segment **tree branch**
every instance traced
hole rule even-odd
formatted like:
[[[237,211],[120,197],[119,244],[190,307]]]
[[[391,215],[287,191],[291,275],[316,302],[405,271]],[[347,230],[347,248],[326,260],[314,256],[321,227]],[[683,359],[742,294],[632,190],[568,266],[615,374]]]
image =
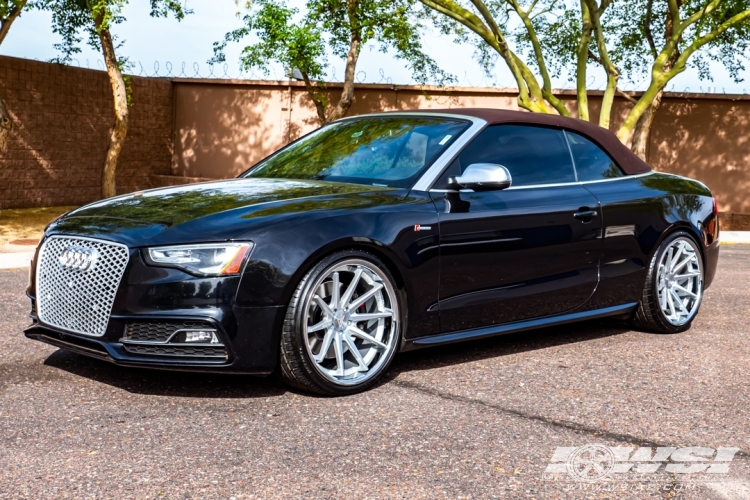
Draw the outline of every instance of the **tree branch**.
[[[510,49],[501,32],[499,39],[494,31],[486,26],[478,16],[465,9],[452,0],[419,0],[425,5],[453,19],[476,33],[498,52],[508,66],[515,79],[519,89],[518,104],[523,108],[532,111],[549,113],[551,111],[545,103],[542,92],[533,74],[523,62]],[[481,0],[471,0],[482,4]],[[489,12],[484,5],[485,12]]]
[[[327,124],[327,103],[322,95],[313,84],[307,72],[300,70],[302,75],[306,90],[310,98],[313,102],[316,108],[316,111],[321,124]]]
[[[592,27],[590,12],[586,0],[580,0],[581,16],[581,32],[580,37],[576,51],[576,87],[578,111],[578,116],[581,120],[590,121],[588,101],[587,82],[587,73],[588,57],[591,52],[590,50]]]
[[[618,94],[629,102],[635,105],[638,101],[634,98],[622,90],[618,87],[616,87],[616,93]]]
[[[651,27],[653,12],[653,0],[648,0],[647,5],[646,14],[644,20],[643,27],[645,36],[649,45],[652,55],[652,57],[656,58],[658,53],[653,36]]]
[[[1,45],[9,31],[11,26],[15,20],[19,17],[23,9],[29,1],[27,0],[21,0],[17,3],[13,1],[13,7],[9,10],[7,18],[0,20],[0,43]]]
[[[344,85],[342,91],[339,101],[326,120],[331,121],[341,118],[346,115],[353,101],[354,93],[354,82],[361,43],[361,33],[362,27],[357,12],[357,0],[347,0],[347,13],[350,29],[350,45],[346,61]]]
[[[552,88],[551,79],[547,67],[543,52],[535,29],[532,22],[528,16],[528,12],[524,11],[517,0],[506,0],[515,11],[522,21],[532,44],[536,62],[543,80],[542,93],[545,99],[563,116],[569,116],[570,114],[563,102],[552,93]],[[531,8],[535,5],[535,1]]]
[[[606,45],[606,41],[601,23],[600,17],[606,7],[604,2],[601,7],[597,6],[596,0],[585,0],[591,13],[591,19],[595,40],[602,65],[607,73],[607,85],[603,96],[599,120],[599,125],[604,128],[608,129],[610,123],[612,106],[614,99],[615,91],[620,75],[618,70],[610,59]]]

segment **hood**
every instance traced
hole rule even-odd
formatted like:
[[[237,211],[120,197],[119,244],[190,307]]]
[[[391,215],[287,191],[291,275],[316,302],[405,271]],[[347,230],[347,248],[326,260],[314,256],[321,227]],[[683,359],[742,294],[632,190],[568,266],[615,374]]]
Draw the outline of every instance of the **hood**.
[[[54,221],[47,229],[46,234],[63,233],[117,240],[127,244],[153,244],[190,241],[198,231],[203,239],[219,241],[232,238],[240,226],[247,226],[249,220],[322,207],[333,208],[363,201],[368,194],[402,190],[384,187],[323,181],[250,178],[211,182],[148,190],[98,201],[75,210]]]

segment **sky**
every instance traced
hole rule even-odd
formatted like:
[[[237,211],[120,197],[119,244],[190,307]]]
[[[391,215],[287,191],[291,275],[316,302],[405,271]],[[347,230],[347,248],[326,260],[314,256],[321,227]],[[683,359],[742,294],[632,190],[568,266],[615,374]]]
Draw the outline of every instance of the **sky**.
[[[213,55],[213,42],[223,39],[224,34],[242,25],[236,14],[240,10],[233,0],[182,0],[194,12],[179,23],[173,18],[150,18],[148,0],[131,0],[122,13],[128,21],[113,28],[113,32],[124,45],[117,51],[136,64],[130,73],[146,76],[212,76],[236,78],[265,78],[262,72],[255,70],[255,74],[241,73],[239,65],[240,43],[227,46],[227,67],[215,66],[212,71],[207,62]],[[514,81],[504,64],[497,64],[492,77],[487,77],[473,57],[474,47],[469,43],[459,44],[430,27],[423,30],[423,43],[426,53],[434,58],[442,68],[455,76],[459,86],[492,87],[515,87]],[[13,25],[0,50],[3,55],[47,61],[59,55],[54,46],[61,39],[51,31],[51,13],[32,11],[23,14]],[[405,84],[413,83],[409,70],[390,53],[382,54],[375,46],[365,46],[358,65],[357,80],[361,82]],[[697,92],[710,91],[721,93],[749,93],[750,82],[735,84],[722,67],[713,67],[714,82],[701,80],[695,71],[689,70],[675,78],[666,90]],[[72,64],[93,69],[104,69],[102,55],[84,44]],[[344,62],[330,56],[329,63],[331,80],[340,80],[343,75]],[[592,88],[603,88],[606,81],[602,71],[591,71]],[[272,64],[269,68],[269,79],[285,79],[283,68]],[[630,90],[643,90],[648,81],[624,83],[621,87]],[[573,88],[573,84],[564,78],[553,81],[554,88]],[[290,0],[290,4],[303,5],[302,0]]]

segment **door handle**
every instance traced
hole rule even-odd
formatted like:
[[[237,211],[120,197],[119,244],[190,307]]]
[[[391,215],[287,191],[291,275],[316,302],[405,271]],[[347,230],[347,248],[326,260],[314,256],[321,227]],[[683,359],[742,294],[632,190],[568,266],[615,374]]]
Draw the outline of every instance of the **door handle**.
[[[594,218],[598,216],[598,211],[582,208],[580,211],[573,214],[574,217],[585,222],[590,222]]]

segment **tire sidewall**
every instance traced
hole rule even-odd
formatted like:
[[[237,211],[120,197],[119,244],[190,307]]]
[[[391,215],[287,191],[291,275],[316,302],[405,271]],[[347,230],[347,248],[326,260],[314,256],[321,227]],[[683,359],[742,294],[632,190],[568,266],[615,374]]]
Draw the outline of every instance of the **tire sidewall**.
[[[308,377],[325,392],[337,395],[343,395],[354,394],[365,390],[377,382],[390,365],[401,344],[401,337],[403,333],[403,321],[405,306],[402,296],[396,282],[388,268],[379,258],[372,254],[358,250],[348,250],[335,253],[324,258],[313,267],[298,286],[302,288],[295,303],[290,303],[289,307],[295,307],[291,337],[296,351],[301,359],[301,366]],[[332,382],[319,372],[310,356],[306,341],[303,337],[302,326],[305,319],[305,305],[309,296],[313,291],[313,287],[324,272],[338,263],[353,259],[357,259],[365,261],[378,268],[390,282],[394,292],[393,300],[398,302],[398,313],[396,333],[393,340],[395,347],[388,353],[388,357],[378,368],[375,374],[367,380],[359,384],[348,386],[339,385]]]
[[[679,230],[668,235],[660,244],[653,257],[649,272],[647,286],[651,286],[651,310],[655,311],[654,318],[665,331],[671,333],[677,333],[685,331],[689,329],[693,321],[697,316],[703,303],[705,268],[704,263],[704,259],[700,244],[696,240],[689,232]],[[695,247],[699,260],[699,265],[701,272],[701,295],[699,303],[691,318],[685,324],[677,326],[669,322],[666,318],[659,303],[658,286],[658,271],[659,263],[664,255],[668,250],[671,243],[680,238],[690,240]]]

